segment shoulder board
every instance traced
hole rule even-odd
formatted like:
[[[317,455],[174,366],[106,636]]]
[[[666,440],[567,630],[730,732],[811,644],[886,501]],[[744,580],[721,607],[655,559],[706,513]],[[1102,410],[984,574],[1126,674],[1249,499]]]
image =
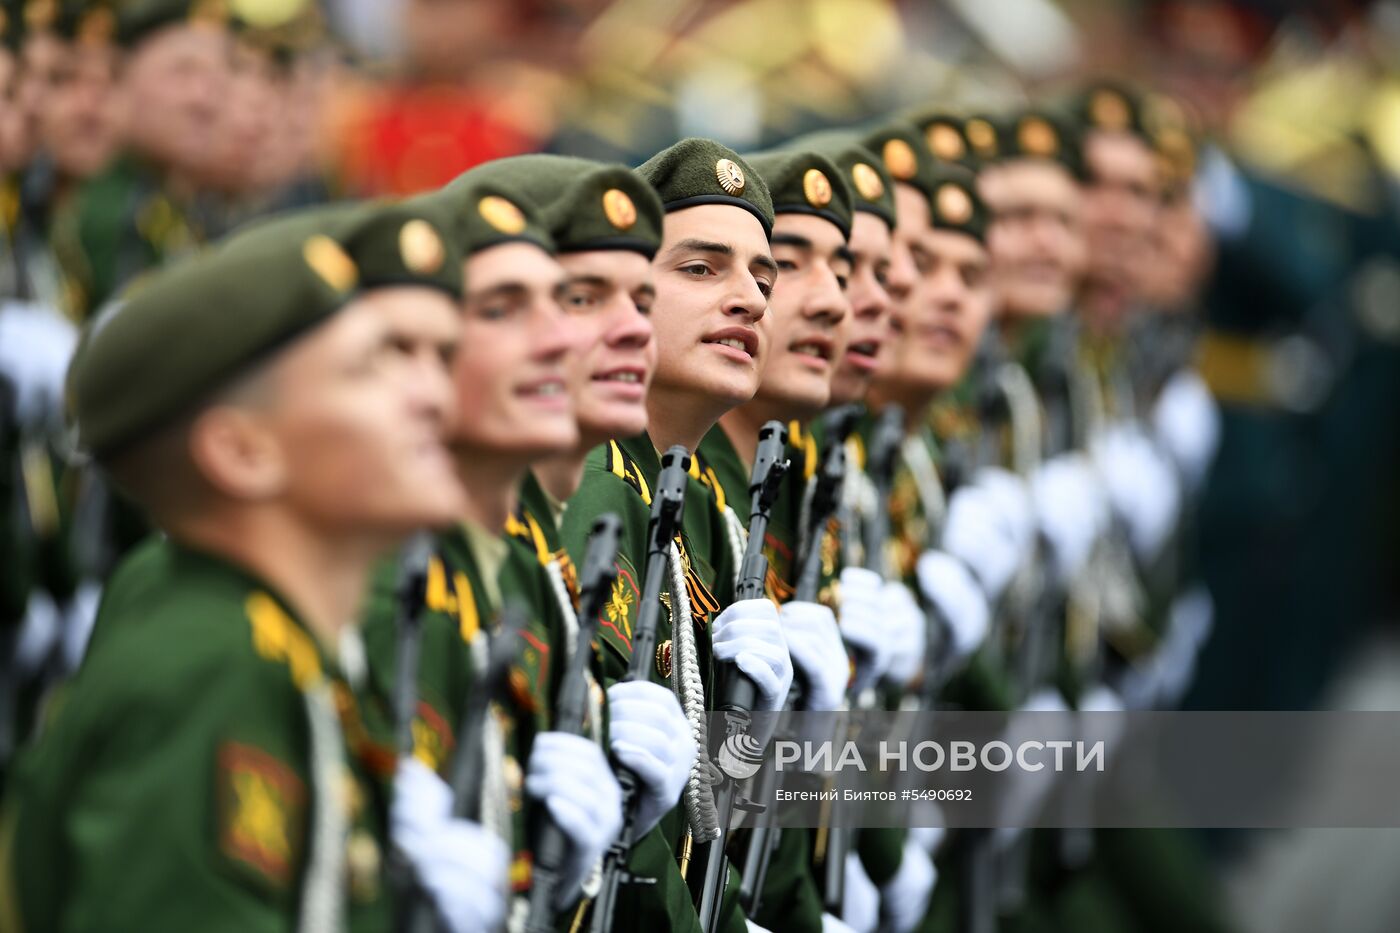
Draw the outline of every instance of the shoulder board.
[[[651,496],[648,484],[637,465],[621,448],[616,441],[610,440],[607,446],[607,466],[610,472],[627,482],[641,497],[646,505],[651,506]]]
[[[435,554],[429,561],[425,591],[425,605],[431,611],[457,618],[460,635],[464,642],[470,643],[481,627],[473,587],[467,575],[458,569],[454,571],[449,582],[446,564],[440,555]]]
[[[532,548],[535,552],[538,562],[543,566],[547,565],[553,557],[543,531],[535,519],[520,504],[516,514],[508,517],[505,524],[505,530],[508,535],[521,541]]]
[[[265,592],[259,590],[250,594],[245,601],[245,612],[250,624],[254,650],[265,659],[286,664],[290,672],[292,681],[299,690],[305,691],[321,682],[323,672],[319,655],[311,636],[293,622],[277,602]]]
[[[798,420],[794,420],[789,423],[789,446],[801,452],[801,469],[804,480],[810,480],[817,471],[819,464],[819,455],[815,437],[803,428],[802,424]]]
[[[727,506],[724,490],[713,470],[704,459],[702,454],[698,450],[691,455],[689,475],[712,492],[717,510],[722,514]]]

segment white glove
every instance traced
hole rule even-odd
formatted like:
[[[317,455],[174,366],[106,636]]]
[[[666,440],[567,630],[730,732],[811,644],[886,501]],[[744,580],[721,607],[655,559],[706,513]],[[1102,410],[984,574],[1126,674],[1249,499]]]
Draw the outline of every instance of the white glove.
[[[563,909],[574,901],[579,886],[617,836],[622,826],[622,801],[621,790],[600,746],[586,737],[558,732],[544,732],[536,736],[530,753],[525,788],[529,795],[543,802],[550,815],[569,841],[569,856],[563,871],[564,881],[559,888],[557,908]]]
[[[30,592],[23,619],[13,651],[15,674],[24,679],[36,673],[47,663],[62,635],[61,614],[48,593],[42,590],[36,589]]]
[[[979,470],[974,477],[974,484],[990,492],[997,511],[1024,558],[1030,554],[1035,542],[1036,522],[1029,489],[1026,483],[1019,475],[1000,467],[987,467]]]
[[[77,328],[60,314],[44,306],[6,300],[0,310],[0,371],[15,385],[17,414],[22,423],[32,424],[53,420],[61,423],[66,370],[78,340]]]
[[[1134,667],[1123,680],[1123,700],[1128,709],[1171,709],[1177,705],[1193,680],[1199,651],[1209,636],[1213,620],[1213,601],[1203,586],[1198,585],[1177,597],[1170,608],[1167,631],[1161,642],[1147,660]]]
[[[763,927],[746,918],[745,919],[746,929],[747,933],[770,933],[770,931]]]
[[[865,871],[857,853],[853,851],[847,853],[846,859],[842,907],[843,921],[858,933],[874,933],[879,923],[880,893]]]
[[[644,835],[678,803],[696,757],[696,747],[688,722],[674,693],[665,686],[648,681],[615,682],[607,691],[609,719],[609,746],[614,756],[637,776],[641,783],[637,808],[638,838]]]
[[[1012,769],[1004,773],[1008,775],[1007,791],[1000,801],[1003,814],[1002,827],[996,831],[999,844],[1006,845],[1015,839],[1025,827],[1032,825],[1042,805],[1054,787],[1053,758],[1044,769],[1036,772]],[[1054,687],[1046,687],[1031,696],[1017,711],[1025,713],[1055,713],[1059,716],[1013,717],[1004,741],[1013,748],[1019,748],[1025,741],[1072,740],[1076,738],[1072,715],[1062,695]]]
[[[888,670],[892,647],[883,618],[883,598],[884,581],[880,574],[864,568],[848,567],[843,569],[840,578],[840,599],[839,620],[842,638],[855,656],[857,662],[852,690],[857,693],[878,682]]]
[[[909,933],[924,919],[937,879],[937,871],[928,853],[912,840],[906,839],[899,868],[893,878],[881,888],[882,911],[894,933]]]
[[[981,646],[990,629],[990,609],[981,587],[963,562],[942,551],[930,550],[922,554],[916,565],[916,575],[925,598],[935,605],[948,626],[955,657],[959,660],[967,658]]]
[[[822,926],[821,933],[856,933],[853,928],[833,915],[823,912],[821,919]]]
[[[947,835],[947,829],[942,826],[919,826],[908,829],[908,839],[917,844],[931,857],[936,855]]]
[[[1134,551],[1142,560],[1150,562],[1156,558],[1175,524],[1180,505],[1180,489],[1172,465],[1141,431],[1132,426],[1121,426],[1107,431],[1092,443],[1091,454],[1104,479],[1109,500],[1114,510],[1125,522]]]
[[[1125,719],[1122,715],[1126,708],[1122,697],[1106,685],[1099,684],[1086,691],[1079,701],[1078,708],[1081,713],[1104,714],[1081,719],[1083,730],[1082,740],[1088,748],[1101,739],[1104,743],[1104,759],[1106,765],[1110,762],[1115,751],[1121,741],[1126,724]]]
[[[72,672],[77,670],[85,653],[101,601],[102,585],[94,580],[85,580],[78,587],[65,615],[63,636],[63,656],[66,671]]]
[[[760,695],[759,711],[778,711],[784,706],[792,678],[792,664],[775,604],[768,598],[737,601],[724,610],[714,621],[712,629],[713,656],[718,660],[731,661],[754,682]]]
[[[1087,562],[1096,539],[1107,526],[1107,505],[1102,496],[1097,476],[1087,458],[1079,454],[1066,454],[1042,464],[1031,477],[1030,488],[1039,527],[1049,543],[1057,576],[1061,584],[1067,584],[1077,576]]]
[[[452,793],[447,784],[420,761],[408,758],[399,763],[391,812],[391,828],[394,844],[407,858],[421,887],[427,892],[452,933],[486,933],[500,929],[506,916],[510,849],[504,841],[478,823],[450,818]]]
[[[965,563],[972,570],[989,602],[995,603],[1013,578],[1022,560],[1022,549],[1017,530],[999,511],[1005,505],[997,501],[996,494],[984,486],[973,484],[959,488],[951,498],[943,534],[943,549]]]
[[[793,601],[780,606],[779,613],[784,635],[794,667],[802,675],[805,691],[802,702],[807,711],[830,711],[842,708],[850,672],[848,658],[834,614],[828,607],[813,602]]]
[[[903,688],[911,683],[924,667],[928,623],[926,615],[912,592],[902,582],[892,581],[885,584],[882,593],[882,602],[891,648],[891,655],[887,677]]]
[[[1192,370],[1181,370],[1171,377],[1160,394],[1151,415],[1154,434],[1179,469],[1190,491],[1198,490],[1217,451],[1221,432],[1221,415],[1215,400],[1199,374]]]

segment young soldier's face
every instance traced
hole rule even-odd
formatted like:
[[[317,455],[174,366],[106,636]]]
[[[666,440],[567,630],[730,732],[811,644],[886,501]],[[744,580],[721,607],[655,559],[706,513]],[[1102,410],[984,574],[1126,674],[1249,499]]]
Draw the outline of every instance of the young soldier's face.
[[[182,24],[166,27],[142,41],[129,56],[123,70],[123,89],[127,104],[127,133],[131,143],[143,153],[177,170],[198,173],[207,172],[213,153],[209,151],[209,140],[214,132],[228,79],[229,37],[224,30],[208,25]]]
[[[1182,311],[1200,289],[1212,265],[1213,259],[1210,241],[1204,222],[1188,193],[1175,198],[1160,208],[1152,239],[1153,257],[1142,295],[1159,310]]]
[[[692,207],[666,215],[661,248],[654,263],[657,293],[653,316],[659,358],[654,385],[706,396],[733,408],[751,400],[758,387],[762,363],[769,344],[767,305],[778,271],[761,223],[742,208],[719,204]]]
[[[562,305],[579,332],[579,351],[573,358],[571,381],[578,425],[585,444],[596,438],[606,439],[636,436],[647,428],[646,391],[655,369],[657,353],[650,316],[655,298],[651,261],[639,253],[619,249],[566,254],[558,258],[567,276]]]
[[[892,260],[892,240],[890,228],[879,217],[866,211],[855,211],[850,241],[851,269],[846,292],[851,310],[846,351],[839,359],[832,379],[830,405],[839,405],[857,401],[864,397],[879,365],[882,349],[888,341],[891,297],[886,285],[890,283]],[[912,273],[906,250],[905,259]]]
[[[103,168],[116,152],[121,124],[117,87],[118,51],[110,42],[69,44],[50,72],[45,106],[40,114],[39,129],[43,144],[64,176],[79,179],[93,175]]]
[[[956,384],[966,371],[991,314],[992,296],[988,278],[989,257],[985,246],[966,234],[930,228],[930,215],[926,199],[902,185],[897,187],[898,238],[904,230],[919,281],[895,316],[896,344],[889,377],[920,393],[942,391]],[[923,229],[906,228],[906,217],[911,225],[917,220]]]
[[[849,303],[845,294],[851,270],[851,257],[841,230],[825,219],[808,215],[786,213],[776,216],[771,247],[780,272],[770,299],[770,333],[769,350],[756,398],[776,405],[792,417],[805,418],[816,414],[829,403],[832,374],[845,352],[849,323]]]
[[[291,348],[275,363],[276,401],[265,413],[282,453],[284,496],[306,519],[330,533],[362,534],[371,530],[397,535],[418,527],[448,524],[460,516],[466,502],[444,441],[454,400],[445,362],[460,331],[459,306],[437,290],[405,286],[371,290]]]
[[[542,456],[566,453],[578,444],[578,430],[568,386],[568,357],[576,349],[576,329],[559,305],[565,278],[559,263],[537,246],[517,241],[489,248],[470,256],[464,269],[468,285],[460,344],[454,359],[453,374],[457,392],[458,419],[451,437],[463,463],[470,466],[473,453],[495,458],[508,457],[525,463]]]
[[[244,43],[234,43],[226,91],[212,140],[208,184],[223,192],[236,194],[255,190],[272,176],[273,170],[268,163],[277,157],[270,152],[277,130],[277,121],[286,109],[279,97],[287,91],[279,81],[271,56]]]
[[[48,94],[53,81],[53,75],[68,53],[64,42],[51,32],[39,32],[26,37],[20,52],[16,101],[25,124],[28,145],[33,146],[38,142],[40,122],[49,103]]]
[[[1082,193],[1069,171],[1050,161],[1022,159],[1001,164],[979,176],[979,187],[994,218],[988,232],[988,246],[992,259],[998,308],[1010,317],[1044,317],[1062,313],[1068,308],[1087,259],[1082,224]]]
[[[1089,255],[1085,310],[1102,319],[1116,319],[1139,294],[1151,260],[1151,239],[1160,201],[1160,184],[1156,160],[1146,143],[1129,133],[1092,132],[1085,140],[1085,158],[1091,180],[1084,187],[1084,219]]]

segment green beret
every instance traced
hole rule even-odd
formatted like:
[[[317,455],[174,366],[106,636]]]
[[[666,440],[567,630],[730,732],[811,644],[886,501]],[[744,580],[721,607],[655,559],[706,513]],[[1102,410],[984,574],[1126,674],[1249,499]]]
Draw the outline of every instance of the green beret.
[[[325,17],[315,0],[232,0],[230,26],[242,43],[271,55],[275,63],[286,65],[298,56],[318,46],[325,40],[326,30]]]
[[[667,213],[705,204],[728,204],[748,210],[760,221],[766,234],[771,235],[773,216],[772,200],[766,184],[736,153],[715,141],[699,138],[687,138],[658,153],[637,168],[637,172],[655,188]]]
[[[49,32],[56,30],[62,10],[59,0],[17,0],[7,6],[9,28],[15,30],[17,47],[28,36]]]
[[[661,202],[654,189],[635,171],[623,165],[558,155],[536,154],[499,159],[471,170],[474,177],[514,191],[519,197],[536,205],[560,253],[606,250],[631,250],[652,258],[661,244],[663,213]]]
[[[68,397],[81,445],[99,457],[114,454],[185,412],[278,348],[326,319],[350,300],[358,283],[357,267],[334,238],[283,224],[250,234],[234,248],[216,248],[178,262],[143,279],[90,323],[68,372]]]
[[[1093,130],[1130,133],[1151,144],[1151,136],[1144,115],[1144,99],[1141,93],[1127,84],[1111,80],[1101,80],[1092,83],[1081,89],[1070,101],[1070,112],[1081,124],[1085,132]]]
[[[835,163],[851,191],[854,210],[874,213],[892,229],[897,221],[893,193],[894,180],[889,174],[879,156],[863,145],[855,132],[844,130],[828,130],[802,136],[788,142],[786,148],[798,150],[808,150],[822,154]]]
[[[465,258],[488,248],[510,242],[529,242],[554,255],[556,247],[539,209],[512,186],[491,178],[488,164],[463,173],[443,188],[415,197],[410,203],[438,211],[451,225],[450,232]]]
[[[118,9],[116,36],[123,46],[134,46],[162,28],[179,23],[201,24],[226,29],[229,22],[228,0],[123,0]]]
[[[999,160],[1042,159],[1057,162],[1077,178],[1083,178],[1084,172],[1080,135],[1074,122],[1063,115],[1047,108],[1031,107],[1014,112],[996,120]]]
[[[322,232],[338,242],[355,265],[359,290],[402,285],[427,287],[442,291],[457,300],[462,296],[462,254],[447,219],[436,206],[419,201],[345,201],[294,210],[246,224],[218,244],[221,249],[235,251],[250,247],[258,250],[266,237],[303,238]]]
[[[868,149],[878,155],[887,173],[894,181],[905,183],[919,190],[927,198],[931,198],[935,185],[933,170],[937,163],[926,146],[916,127],[909,123],[895,122],[886,124],[866,133],[861,140]]]
[[[19,48],[23,40],[24,32],[23,11],[19,0],[3,0],[0,4],[0,45],[13,52]]]
[[[942,164],[933,167],[929,173],[933,186],[930,200],[932,227],[939,230],[962,233],[984,242],[989,221],[989,213],[977,190],[977,181],[974,173],[961,166],[950,164]]]
[[[87,44],[99,44],[115,41],[117,19],[112,3],[107,0],[63,0],[55,26],[55,31],[66,40]]]
[[[966,164],[975,170],[979,165],[986,165],[998,159],[1001,154],[1000,138],[995,117],[985,114],[976,114],[962,120],[962,131],[969,147],[970,157]]]
[[[842,173],[828,157],[809,150],[790,149],[753,154],[744,157],[769,188],[774,214],[799,213],[820,217],[834,224],[842,233],[844,239],[849,240],[853,213],[852,193]]]
[[[940,161],[973,167],[981,156],[974,151],[965,133],[965,118],[940,110],[916,111],[909,119],[923,136],[925,146],[934,157]]]
[[[361,289],[395,286],[420,286],[440,290],[456,300],[463,296],[462,252],[450,232],[451,224],[434,206],[405,202],[361,204],[345,215],[330,231],[358,268]]]

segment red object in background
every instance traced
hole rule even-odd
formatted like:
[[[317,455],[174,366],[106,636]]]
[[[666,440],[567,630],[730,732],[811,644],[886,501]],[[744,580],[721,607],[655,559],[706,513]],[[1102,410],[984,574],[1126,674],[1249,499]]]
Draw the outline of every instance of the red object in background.
[[[371,92],[350,113],[338,145],[339,179],[347,193],[363,196],[406,195],[442,186],[464,171],[484,161],[534,151],[540,142],[497,114],[481,94],[471,89],[446,85],[385,87]]]

